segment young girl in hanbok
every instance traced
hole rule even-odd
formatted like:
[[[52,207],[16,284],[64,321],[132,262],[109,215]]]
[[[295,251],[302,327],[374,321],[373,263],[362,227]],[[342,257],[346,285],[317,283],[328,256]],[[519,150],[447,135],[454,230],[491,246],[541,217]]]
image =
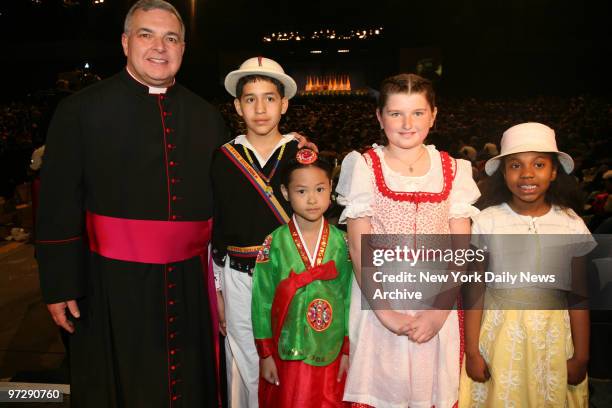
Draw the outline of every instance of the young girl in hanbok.
[[[460,319],[456,310],[430,310],[411,311],[389,310],[362,310],[360,287],[362,280],[370,278],[361,275],[361,235],[367,234],[470,234],[470,217],[479,211],[471,205],[480,195],[472,176],[471,164],[467,161],[453,159],[449,154],[424,143],[437,115],[434,92],[430,81],[413,74],[402,74],[383,80],[376,114],[387,141],[386,145],[373,147],[364,154],[352,151],[344,160],[338,187],[339,202],[346,206],[339,222],[347,222],[350,251],[356,279],[352,287],[350,322],[350,365],[344,398],[358,406],[417,408],[451,408],[457,401],[460,370]]]
[[[569,155],[558,151],[553,129],[539,123],[524,123],[512,127],[505,132],[501,142],[501,154],[487,161],[485,171],[490,176],[483,188],[483,195],[480,202],[485,209],[473,217],[472,238],[478,247],[488,248],[489,256],[487,271],[541,270],[545,273],[556,272],[554,284],[544,285],[518,281],[510,285],[494,281],[486,283],[483,306],[465,312],[466,362],[461,379],[459,406],[464,407],[588,407],[588,388],[586,372],[589,355],[589,310],[567,310],[568,294],[581,295],[580,257],[591,251],[595,243],[583,221],[573,210],[581,205],[577,183],[569,174],[573,168],[573,161]],[[526,249],[517,256],[512,256],[522,240]],[[523,234],[518,240],[509,234]],[[539,237],[543,233],[557,236]]]
[[[260,359],[260,373],[259,406],[269,408],[334,408],[343,406],[342,398],[348,361],[348,319],[352,268],[344,232],[329,224],[323,216],[331,201],[331,165],[317,157],[317,153],[308,149],[301,149],[282,171],[282,194],[290,203],[294,213],[289,223],[278,228],[267,237],[258,256],[253,278],[252,317],[254,334]]]

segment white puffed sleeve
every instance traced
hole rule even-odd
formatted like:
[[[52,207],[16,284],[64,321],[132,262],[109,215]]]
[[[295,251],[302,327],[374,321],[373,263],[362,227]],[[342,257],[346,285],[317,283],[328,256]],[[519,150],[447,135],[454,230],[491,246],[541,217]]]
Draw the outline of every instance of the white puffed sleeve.
[[[358,151],[353,151],[346,156],[342,163],[338,184],[335,191],[338,193],[337,202],[345,207],[339,219],[339,223],[346,223],[347,218],[356,218],[372,216],[372,209],[371,207],[374,197],[371,180],[371,172],[363,156]]]
[[[457,172],[452,187],[449,198],[450,202],[449,218],[466,218],[471,217],[479,213],[478,209],[472,205],[477,201],[481,194],[472,176],[472,168],[470,162],[462,159],[457,159]]]
[[[478,216],[485,213],[475,213],[477,214],[472,214],[471,219],[471,244],[477,248],[481,249],[487,246],[485,231],[484,233],[481,217]],[[484,230],[486,230],[485,226]]]
[[[579,257],[584,256],[591,252],[597,245],[596,241],[582,219],[572,210],[566,210],[569,215],[569,219],[572,225],[573,234],[572,234],[574,246],[573,257]]]

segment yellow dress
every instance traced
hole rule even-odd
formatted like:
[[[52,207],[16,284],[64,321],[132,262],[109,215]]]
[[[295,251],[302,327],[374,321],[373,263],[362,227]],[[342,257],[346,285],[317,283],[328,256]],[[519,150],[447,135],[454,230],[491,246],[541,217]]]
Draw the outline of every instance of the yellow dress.
[[[486,383],[478,383],[469,378],[463,365],[460,381],[459,408],[500,407],[533,408],[548,407],[588,407],[588,383],[587,379],[577,386],[568,385],[566,362],[573,354],[573,344],[571,334],[569,315],[568,310],[494,310],[488,309],[483,311],[483,316],[480,333],[479,348],[492,376]],[[512,289],[514,297],[520,289]]]
[[[463,365],[460,379],[459,408],[506,407],[511,408],[588,407],[588,379],[575,386],[567,385],[567,360],[573,356],[573,345],[569,314],[566,308],[567,287],[549,288],[487,285],[479,341],[479,349],[487,364],[491,377],[486,383],[478,383],[469,378]],[[575,251],[569,253],[570,259],[588,253],[595,245],[584,223],[573,211],[553,206],[547,215],[535,218],[517,214],[505,203],[498,206],[490,207],[473,217],[472,234],[522,234],[518,239],[524,239],[528,246],[534,242],[527,239],[531,234],[557,234],[557,236],[574,237],[580,244]],[[526,251],[515,256],[499,256],[499,250],[491,254],[492,261],[499,260],[496,271],[515,262],[533,262],[539,266],[543,260],[538,257],[537,248],[534,256]],[[488,236],[479,235],[489,247],[495,240]],[[534,270],[547,270],[541,267]]]

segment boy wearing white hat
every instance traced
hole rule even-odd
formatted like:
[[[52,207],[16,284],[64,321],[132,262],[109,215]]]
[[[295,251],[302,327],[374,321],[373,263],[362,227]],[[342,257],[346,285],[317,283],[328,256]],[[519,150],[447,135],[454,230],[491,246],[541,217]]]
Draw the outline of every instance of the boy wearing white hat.
[[[236,70],[229,73],[225,79],[225,88],[233,96],[236,110],[245,122],[247,131],[219,148],[213,155],[212,178],[214,201],[214,224],[212,246],[219,310],[220,331],[227,336],[225,343],[229,407],[258,407],[259,358],[252,331],[251,316],[251,297],[252,273],[258,252],[265,237],[279,226],[288,222],[291,211],[289,204],[281,196],[279,175],[280,169],[288,158],[295,157],[298,145],[293,134],[284,135],[279,132],[279,123],[288,106],[288,100],[296,94],[297,86],[294,80],[286,74],[279,64],[269,58],[255,57],[247,60]]]

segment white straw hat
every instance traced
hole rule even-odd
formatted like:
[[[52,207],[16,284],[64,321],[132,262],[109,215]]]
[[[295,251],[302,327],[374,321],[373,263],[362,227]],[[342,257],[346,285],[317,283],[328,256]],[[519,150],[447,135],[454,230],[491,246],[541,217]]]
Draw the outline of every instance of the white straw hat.
[[[269,77],[279,80],[284,86],[285,97],[289,99],[296,95],[297,89],[297,84],[291,77],[286,74],[281,66],[274,60],[262,57],[255,57],[249,59],[242,63],[239,69],[231,72],[226,76],[224,82],[225,88],[232,96],[236,97],[236,87],[238,82],[242,77],[250,75],[260,75]]]
[[[485,172],[490,176],[498,169],[502,157],[516,153],[529,152],[543,152],[556,153],[560,162],[567,174],[570,174],[574,167],[573,159],[566,153],[559,151],[556,143],[554,130],[544,124],[533,122],[528,122],[516,125],[506,130],[503,134],[501,142],[501,154],[488,160],[485,165]]]

